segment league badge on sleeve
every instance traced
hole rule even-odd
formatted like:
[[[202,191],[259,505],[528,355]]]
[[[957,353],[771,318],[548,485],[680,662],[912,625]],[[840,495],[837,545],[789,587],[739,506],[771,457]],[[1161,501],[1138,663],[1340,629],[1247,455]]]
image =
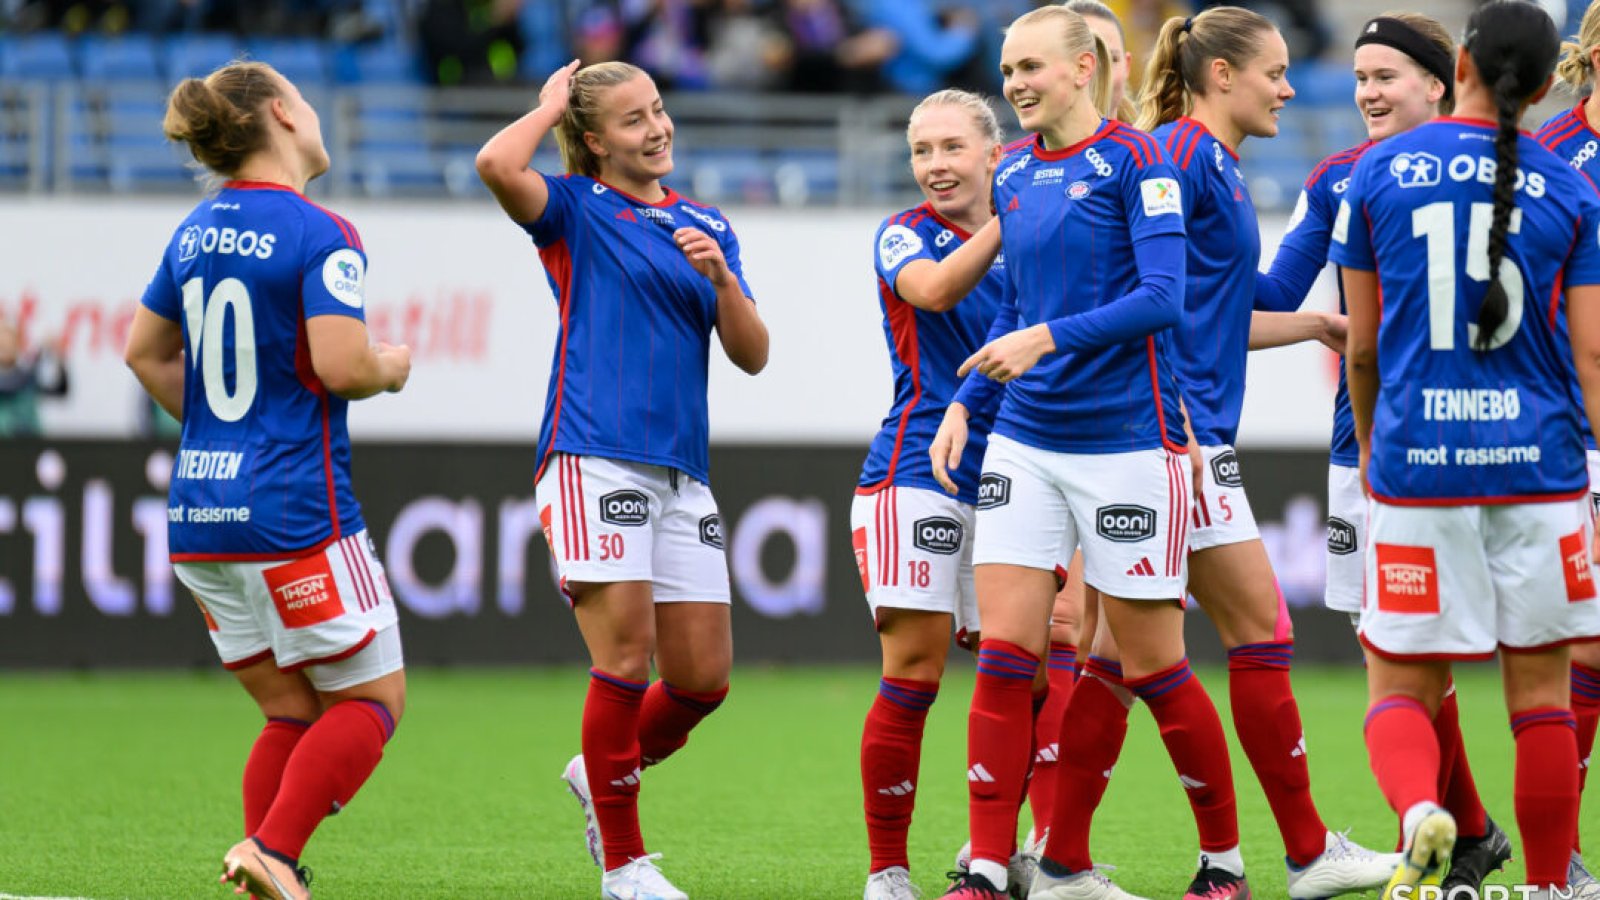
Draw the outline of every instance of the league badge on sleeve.
[[[1182,204],[1179,183],[1173,178],[1153,178],[1143,180],[1140,185],[1141,189],[1144,213],[1148,217],[1166,214],[1182,215]]]
[[[878,254],[881,267],[886,271],[891,271],[902,262],[923,250],[923,243],[920,237],[912,230],[900,225],[890,225],[883,233],[878,244]]]
[[[335,299],[353,308],[362,308],[364,301],[364,263],[360,255],[352,249],[344,248],[331,253],[325,261],[322,270],[324,286]]]

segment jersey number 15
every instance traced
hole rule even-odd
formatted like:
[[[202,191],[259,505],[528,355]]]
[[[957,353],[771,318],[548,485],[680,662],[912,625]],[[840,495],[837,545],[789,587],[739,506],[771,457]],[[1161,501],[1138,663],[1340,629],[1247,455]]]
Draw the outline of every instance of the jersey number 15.
[[[1441,201],[1427,204],[1412,211],[1413,236],[1426,239],[1427,248],[1430,343],[1432,349],[1448,351],[1455,349],[1457,285],[1455,202]],[[1466,275],[1474,281],[1487,282],[1489,278],[1488,237],[1492,225],[1493,205],[1488,203],[1472,203],[1469,210],[1468,243],[1465,265]],[[1503,260],[1497,275],[1508,299],[1506,319],[1492,334],[1486,349],[1497,349],[1510,341],[1520,326],[1523,317],[1525,288],[1522,276],[1515,263],[1508,258]],[[1508,233],[1515,234],[1521,231],[1521,210],[1512,209]],[[1469,321],[1467,328],[1469,343],[1476,347],[1479,327]]]
[[[210,410],[222,422],[236,422],[249,411],[256,394],[258,381],[253,313],[249,291],[243,282],[236,278],[226,278],[215,285],[207,299],[202,278],[194,277],[183,283],[182,294],[189,341],[189,363],[191,367],[199,366],[205,395]],[[231,307],[234,331],[233,350],[234,385],[230,392],[224,374],[224,328]]]

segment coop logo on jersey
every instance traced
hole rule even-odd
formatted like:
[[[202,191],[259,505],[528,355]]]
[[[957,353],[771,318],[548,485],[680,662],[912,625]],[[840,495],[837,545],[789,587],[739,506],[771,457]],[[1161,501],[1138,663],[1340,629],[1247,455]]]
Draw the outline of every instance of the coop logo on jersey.
[[[1590,542],[1586,540],[1583,532],[1579,531],[1559,538],[1568,602],[1577,602],[1594,599],[1597,595],[1593,569],[1590,553]]]
[[[1571,166],[1576,169],[1581,169],[1594,158],[1597,152],[1600,152],[1600,142],[1590,139],[1583,146],[1570,162]]]
[[[638,526],[646,524],[649,520],[649,505],[647,497],[637,490],[620,490],[601,496],[599,503],[601,520],[607,523],[620,526]]]
[[[360,255],[352,249],[342,248],[329,255],[323,264],[322,273],[324,285],[330,295],[351,308],[361,309],[364,301],[364,263]]]
[[[1403,614],[1437,614],[1440,610],[1438,572],[1433,547],[1397,545],[1378,543],[1374,550],[1378,582],[1377,606],[1380,612]]]
[[[1072,183],[1067,189],[1066,193],[1069,198],[1075,200],[1080,200],[1087,196],[1091,193],[1090,185],[1086,182],[1080,180]]]
[[[1166,214],[1182,215],[1182,205],[1179,184],[1174,178],[1153,178],[1141,181],[1141,190],[1144,213],[1149,217]]]
[[[719,233],[727,231],[727,223],[687,204],[680,204],[679,209],[701,222],[714,231]]]
[[[725,545],[721,521],[719,514],[713,514],[703,517],[699,522],[699,537],[701,542],[706,545],[720,550],[724,549]]]
[[[1215,484],[1226,487],[1242,487],[1242,480],[1239,464],[1235,453],[1231,448],[1211,459],[1210,466]]]
[[[913,528],[914,547],[926,552],[942,555],[953,555],[960,550],[964,537],[964,529],[961,523],[946,517],[931,517],[915,521]]]
[[[291,629],[306,627],[337,618],[345,612],[326,554],[317,554],[282,565],[264,569],[261,574],[267,586],[275,608],[285,627]]]
[[[954,233],[948,229],[943,229],[936,237],[934,242],[937,247],[942,248],[948,245],[955,237]]]
[[[1439,185],[1444,167],[1438,156],[1424,152],[1398,154],[1391,161],[1389,170],[1401,188],[1431,187]]]
[[[1003,506],[1009,503],[1010,497],[1011,479],[1003,475],[992,473],[984,473],[980,479],[977,509],[988,509]]]
[[[1109,177],[1114,173],[1114,169],[1103,157],[1096,148],[1092,147],[1085,151],[1085,157],[1091,164],[1094,168],[1097,175],[1103,178]]]
[[[907,259],[922,251],[923,247],[922,239],[913,231],[901,225],[892,225],[885,229],[879,241],[878,252],[880,267],[886,271],[890,271]]]
[[[1327,549],[1330,554],[1339,555],[1351,555],[1358,549],[1356,530],[1352,524],[1342,519],[1335,517],[1329,517],[1327,521]]]
[[[1155,537],[1156,531],[1156,512],[1150,508],[1131,504],[1104,506],[1096,510],[1096,531],[1102,537],[1115,542],[1136,542]]]
[[[1350,178],[1346,177],[1333,183],[1331,190],[1334,195],[1342,195],[1347,191],[1350,183]]]
[[[1001,171],[996,178],[995,185],[999,186],[1004,184],[1008,178],[1026,166],[1031,158],[1031,154],[1025,154],[1018,157],[1018,159]]]
[[[1214,161],[1219,172],[1224,171],[1224,153],[1220,143],[1213,143]]]

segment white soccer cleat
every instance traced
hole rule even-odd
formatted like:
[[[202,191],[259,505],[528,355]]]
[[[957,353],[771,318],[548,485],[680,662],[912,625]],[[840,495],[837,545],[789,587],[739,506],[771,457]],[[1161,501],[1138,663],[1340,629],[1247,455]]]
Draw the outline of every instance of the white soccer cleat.
[[[1042,839],[1035,845],[1031,832],[1022,850],[1013,854],[1007,865],[1008,894],[1016,900],[1025,900],[1028,896],[1032,884],[1039,867],[1039,859],[1044,846]],[[958,851],[953,866],[955,875],[963,876],[969,873],[971,860],[971,841],[967,840]]]
[[[862,900],[920,900],[922,894],[911,881],[908,870],[904,867],[894,866],[868,875]]]
[[[1571,855],[1567,877],[1568,887],[1573,893],[1574,900],[1600,900],[1600,882],[1588,871],[1580,854],[1575,849]]]
[[[661,858],[661,854],[651,854],[635,859],[624,865],[604,874],[602,880],[602,900],[688,900],[688,895],[671,884],[654,864],[654,860]]]
[[[1302,868],[1288,866],[1288,895],[1291,900],[1321,900],[1345,893],[1368,890],[1384,886],[1394,874],[1402,859],[1400,853],[1380,853],[1363,847],[1349,840],[1346,834],[1330,832],[1326,834],[1324,852]]]
[[[956,855],[953,866],[955,872],[963,875],[969,872],[970,868],[972,847],[970,839],[961,846]]]
[[[1127,892],[1111,881],[1099,866],[1087,870],[1057,877],[1041,868],[1034,879],[1031,892],[1027,896],[1029,900],[1144,900]]]
[[[588,784],[587,774],[584,759],[581,752],[567,764],[562,776],[570,791],[579,803],[586,820],[585,833],[586,848],[595,865],[604,869],[604,861],[600,830]]]

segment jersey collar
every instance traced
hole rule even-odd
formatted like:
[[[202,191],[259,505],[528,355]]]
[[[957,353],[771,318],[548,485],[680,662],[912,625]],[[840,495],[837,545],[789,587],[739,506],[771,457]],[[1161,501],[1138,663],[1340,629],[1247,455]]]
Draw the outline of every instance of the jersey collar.
[[[1042,136],[1036,134],[1031,144],[1031,151],[1036,158],[1042,161],[1050,162],[1063,160],[1081,151],[1104,136],[1110,130],[1117,124],[1109,120],[1102,119],[1099,127],[1088,137],[1070,146],[1056,150],[1048,150],[1043,147]]]
[[[1600,135],[1596,130],[1593,124],[1589,122],[1586,109],[1587,103],[1587,98],[1580,100],[1573,110],[1573,114],[1578,121],[1593,134]]]
[[[1431,122],[1448,123],[1498,130],[1498,124],[1491,120],[1472,117],[1450,116],[1441,116],[1429,121]],[[1523,129],[1518,129],[1518,133],[1522,135],[1532,137],[1531,133]]]
[[[921,205],[935,221],[953,233],[964,242],[971,239],[971,233],[939,214],[929,202]]]
[[[1198,120],[1188,116],[1182,116],[1175,122],[1189,125],[1197,129],[1202,133],[1208,136],[1237,162],[1240,160],[1239,154],[1224,142],[1214,136],[1203,123]]]
[[[595,181],[613,192],[638,205],[659,208],[664,208],[675,204],[683,199],[672,188],[662,185],[665,195],[662,200],[655,202],[646,201],[601,180],[596,177]]]
[[[222,189],[253,190],[271,190],[299,194],[295,189],[286,185],[270,182],[243,180],[227,180],[222,185]]]

